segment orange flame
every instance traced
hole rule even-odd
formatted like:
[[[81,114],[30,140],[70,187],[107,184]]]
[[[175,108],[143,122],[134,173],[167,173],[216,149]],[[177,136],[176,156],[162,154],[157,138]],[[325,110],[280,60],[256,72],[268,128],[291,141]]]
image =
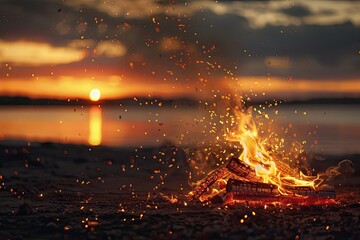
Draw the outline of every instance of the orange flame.
[[[226,129],[227,140],[231,142],[239,142],[243,150],[239,157],[239,159],[251,167],[256,173],[256,175],[262,178],[264,183],[270,183],[276,185],[278,188],[279,192],[285,195],[291,193],[288,187],[301,186],[316,188],[323,182],[321,175],[315,176],[307,176],[301,172],[291,168],[274,154],[269,150],[266,149],[265,145],[266,139],[262,141],[261,137],[258,135],[258,131],[250,110],[246,113],[238,111],[232,121],[236,127],[232,130]]]
[[[352,162],[348,160],[343,160],[336,166],[330,167],[324,173],[319,173],[315,176],[309,176],[300,171],[304,167],[308,170],[309,166],[306,162],[306,158],[299,158],[303,152],[303,146],[299,143],[295,143],[288,144],[284,138],[279,138],[276,132],[274,132],[269,128],[263,131],[266,125],[262,122],[256,123],[251,113],[253,109],[249,108],[247,112],[242,109],[243,101],[237,101],[237,95],[233,98],[229,96],[223,99],[228,100],[226,108],[220,108],[227,111],[225,115],[220,115],[220,119],[219,123],[226,126],[224,133],[221,138],[218,134],[214,145],[205,149],[193,152],[189,151],[190,159],[190,165],[194,171],[189,173],[189,182],[195,189],[187,195],[191,198],[195,197],[201,201],[209,199],[226,191],[227,179],[237,179],[243,181],[247,181],[246,177],[242,177],[228,170],[224,160],[230,156],[237,158],[249,167],[263,182],[277,186],[277,193],[291,196],[296,195],[304,200],[304,196],[296,194],[295,187],[308,187],[318,190],[327,187],[323,182],[337,175],[353,172],[352,166]],[[232,202],[228,192],[226,203]],[[262,116],[269,120],[269,115],[262,112]],[[222,179],[212,182],[212,179],[217,178],[215,173]],[[289,151],[285,150],[286,145],[292,146]],[[209,167],[212,169],[217,166],[217,169],[210,171]],[[264,136],[265,131],[270,135]],[[201,179],[197,178],[203,176],[209,174]],[[301,163],[303,166],[297,166]],[[271,127],[271,123],[267,127]]]

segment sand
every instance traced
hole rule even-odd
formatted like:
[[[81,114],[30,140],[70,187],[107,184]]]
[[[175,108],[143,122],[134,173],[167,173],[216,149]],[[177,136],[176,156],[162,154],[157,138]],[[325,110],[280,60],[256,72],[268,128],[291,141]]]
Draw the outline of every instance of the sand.
[[[190,189],[187,182],[188,165],[183,151],[173,146],[168,146],[164,148],[128,149],[45,143],[6,142],[0,143],[0,239],[272,239],[358,239],[360,232],[360,220],[359,155],[333,156],[321,161],[315,161],[311,164],[317,169],[323,169],[345,158],[353,160],[356,172],[351,176],[339,177],[332,182],[338,192],[337,205],[305,206],[258,206],[242,204],[234,206],[226,206],[218,204],[191,202],[184,196]],[[172,196],[177,199],[177,203],[170,203],[166,198]],[[161,151],[171,153],[163,155],[162,161],[157,157]]]

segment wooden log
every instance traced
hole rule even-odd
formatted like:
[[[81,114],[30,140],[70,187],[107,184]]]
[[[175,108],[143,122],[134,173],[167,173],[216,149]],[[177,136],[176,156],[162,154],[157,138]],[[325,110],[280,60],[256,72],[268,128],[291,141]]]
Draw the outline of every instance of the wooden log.
[[[250,167],[243,163],[241,163],[239,159],[235,157],[232,157],[226,166],[219,167],[219,168],[209,173],[195,188],[192,192],[192,194],[191,198],[194,199],[198,199],[206,192],[208,188],[218,180],[222,178],[224,178],[231,173],[239,177],[240,178],[245,178],[250,181],[258,182],[262,179],[255,174],[255,173]]]
[[[245,179],[245,181],[233,179],[228,180],[226,188],[227,192],[232,194],[235,197],[241,199],[255,199],[267,201],[277,200],[282,197],[283,202],[289,201],[291,202],[302,201],[298,199],[289,199],[289,197],[308,197],[315,198],[334,199],[336,196],[336,192],[330,189],[316,190],[309,187],[287,187],[286,189],[293,193],[291,195],[281,196],[276,185],[263,183],[261,177],[256,176],[255,171],[235,157],[232,157],[226,166],[222,166],[208,174],[195,188],[192,192],[191,199],[198,199],[207,191],[209,187],[217,181],[228,176],[228,175],[232,174],[240,179]]]
[[[223,166],[210,173],[202,180],[200,184],[196,186],[196,188],[191,192],[193,193],[191,197],[193,199],[198,199],[206,192],[208,188],[218,180],[225,177],[225,176],[229,174],[229,172],[227,168]]]
[[[309,187],[292,187],[287,189],[293,193],[288,195],[281,195],[277,189],[277,185],[255,182],[250,182],[233,179],[229,179],[226,188],[227,194],[231,196],[231,201],[246,201],[261,202],[265,203],[270,202],[275,202],[301,204],[309,204],[319,202],[325,202],[328,200],[332,200],[336,198],[336,192],[331,189],[315,190]]]
[[[279,194],[277,190],[277,186],[272,184],[268,184],[259,182],[251,182],[233,179],[229,179],[227,182],[226,191],[234,193],[238,195],[255,196],[275,196]]]
[[[254,170],[249,167],[251,166],[249,166],[244,163],[240,162],[240,161],[238,158],[234,157],[232,157],[229,162],[226,166],[229,171],[236,175],[240,177],[245,178],[249,181],[254,182],[261,182],[262,180],[260,177],[256,176],[256,174]]]

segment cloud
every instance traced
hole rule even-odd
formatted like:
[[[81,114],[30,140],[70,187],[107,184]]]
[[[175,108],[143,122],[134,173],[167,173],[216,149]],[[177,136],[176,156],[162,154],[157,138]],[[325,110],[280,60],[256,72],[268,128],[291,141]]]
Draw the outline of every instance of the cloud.
[[[69,47],[73,48],[77,48],[90,49],[96,46],[96,42],[94,40],[88,39],[73,39],[75,40],[71,40],[67,45]]]
[[[59,2],[55,0],[39,0],[31,2],[24,0],[3,1],[0,11],[4,21],[0,21],[0,37],[8,42],[23,39],[27,41],[48,42],[51,46],[96,53],[87,55],[88,58],[97,57],[96,62],[89,67],[89,58],[83,61],[60,66],[54,66],[54,71],[61,73],[97,76],[100,72],[104,74],[133,74],[146,81],[142,76],[152,76],[159,81],[186,82],[195,81],[200,78],[217,79],[217,72],[220,76],[224,71],[208,71],[208,66],[196,64],[198,60],[208,60],[229,69],[237,64],[239,71],[234,74],[254,76],[271,74],[272,76],[314,78],[339,78],[359,76],[359,65],[358,53],[360,46],[359,2],[319,1],[219,1],[184,1],[150,0],[116,1],[84,0]],[[285,60],[268,65],[268,58],[279,60]],[[211,52],[206,52],[211,46],[216,46]],[[34,70],[26,68],[27,73]],[[20,71],[25,68],[16,68]]]
[[[329,25],[335,25],[340,24],[346,22],[350,22],[356,26],[360,26],[360,1],[303,1],[302,3],[304,7],[308,8],[313,14],[307,16],[303,19],[305,24]]]
[[[312,13],[309,9],[305,7],[300,5],[296,5],[289,8],[285,8],[280,11],[283,12],[285,14],[296,17],[305,17],[311,15],[312,15]]]
[[[210,0],[188,1],[174,1],[174,3],[169,1],[147,0],[120,1],[114,0],[104,1],[100,0],[79,0],[75,1],[66,1],[65,5],[78,9],[86,7],[87,8],[95,9],[110,16],[118,18],[120,17],[128,19],[147,19],[157,15],[164,14],[172,16],[191,16],[200,11],[211,11],[218,15],[233,14],[247,18],[251,27],[256,28],[261,28],[267,25],[280,25],[285,26],[307,24],[318,24],[322,25],[327,23],[338,24],[349,21],[356,25],[360,25],[360,16],[356,13],[360,11],[360,2],[352,1],[229,1],[214,1]]]
[[[300,24],[298,19],[285,14],[278,10],[282,8],[290,6],[290,3],[274,3],[270,1],[223,1],[217,2],[209,0],[189,1],[191,2],[182,1],[181,3],[173,4],[170,2],[165,3],[164,1],[150,0],[141,0],[123,1],[111,0],[107,1],[97,0],[79,0],[75,1],[69,1],[65,2],[66,5],[78,9],[84,8],[85,7],[97,10],[113,17],[122,17],[128,19],[143,19],[150,18],[157,15],[166,14],[172,16],[191,16],[200,11],[211,11],[219,15],[231,14],[235,14],[239,16],[245,16],[254,28],[265,27],[267,24],[280,25]]]
[[[316,81],[305,79],[291,79],[275,77],[244,77],[236,79],[238,81],[232,81],[228,80],[227,82],[230,88],[247,95],[251,97],[256,97],[256,99],[267,99],[271,98],[284,99],[304,99],[320,97],[358,97],[360,92],[360,86],[357,79],[352,79],[341,81],[334,80]]]
[[[75,39],[80,39],[85,35],[91,35],[92,40],[98,40],[105,39],[105,35],[115,29],[117,24],[112,17],[106,14],[90,8],[81,10],[74,8],[56,0],[38,0],[34,1],[20,0],[1,0],[0,15],[2,19],[0,22],[0,35],[2,40],[13,41],[24,39],[28,41],[41,42],[47,42],[55,46],[63,46]],[[111,24],[107,32],[99,32],[99,24],[95,20],[95,18]],[[87,39],[91,38],[86,36]]]
[[[314,25],[324,25],[341,24],[345,22],[350,22],[356,26],[360,26],[360,17],[358,13],[360,10],[360,2],[338,1],[257,1],[246,1],[244,2],[235,2],[223,3],[221,7],[222,11],[219,11],[220,7],[213,3],[207,3],[205,8],[210,10],[217,14],[235,14],[241,16],[246,17],[249,23],[252,28],[262,28],[268,25],[278,26],[301,25],[307,24]]]
[[[107,41],[102,41],[99,43],[97,45],[94,51],[96,56],[99,56],[104,55],[110,58],[119,57],[121,57],[125,55],[127,50],[126,49],[126,48],[120,41],[116,40],[105,40]]]
[[[67,47],[54,47],[47,43],[38,43],[34,42],[22,41],[8,42],[0,40],[0,62],[8,62],[12,63],[17,66],[22,65],[31,65],[36,66],[41,65],[60,64],[64,64],[81,61],[86,56],[85,51]]]
[[[212,61],[219,61],[228,66],[237,63],[240,74],[259,75],[266,75],[270,73],[283,76],[295,74],[300,74],[305,78],[334,78],[349,77],[359,75],[360,71],[355,65],[360,63],[358,56],[358,52],[360,48],[360,27],[355,25],[351,22],[333,25],[318,25],[280,26],[268,25],[265,27],[255,29],[249,26],[247,18],[238,16],[237,14],[218,15],[210,11],[203,11],[205,12],[195,14],[192,19],[192,26],[196,31],[202,44],[214,44],[217,46],[216,51],[212,52]],[[285,68],[278,68],[276,71],[265,64],[267,58],[274,56],[289,59],[289,66]],[[211,26],[211,28],[205,28],[202,19],[206,19],[206,24]]]
[[[160,13],[164,12],[163,8],[167,6],[166,5],[162,3],[155,0],[136,0],[126,1],[110,0],[106,1],[98,0],[79,0],[75,1],[66,1],[65,4],[72,7],[79,8],[87,7],[92,8],[105,13],[113,17],[125,17],[131,19],[148,17],[152,15],[160,14]],[[170,3],[168,6],[170,9]]]

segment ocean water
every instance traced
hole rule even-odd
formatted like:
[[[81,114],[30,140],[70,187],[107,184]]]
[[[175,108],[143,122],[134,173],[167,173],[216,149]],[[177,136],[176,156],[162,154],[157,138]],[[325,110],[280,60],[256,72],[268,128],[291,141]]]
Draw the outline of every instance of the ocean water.
[[[207,110],[188,107],[157,107],[151,106],[122,108],[113,106],[107,107],[87,106],[83,107],[71,106],[1,106],[0,111],[0,140],[14,140],[37,141],[42,142],[47,141],[63,143],[98,145],[117,147],[151,147],[161,145],[167,140],[179,145],[195,145],[206,140],[205,134],[209,129],[206,123],[208,114]],[[345,154],[360,153],[360,105],[285,105],[266,110],[273,121],[274,128],[280,135],[284,135],[285,139],[294,140],[305,143],[306,151],[322,154]]]

